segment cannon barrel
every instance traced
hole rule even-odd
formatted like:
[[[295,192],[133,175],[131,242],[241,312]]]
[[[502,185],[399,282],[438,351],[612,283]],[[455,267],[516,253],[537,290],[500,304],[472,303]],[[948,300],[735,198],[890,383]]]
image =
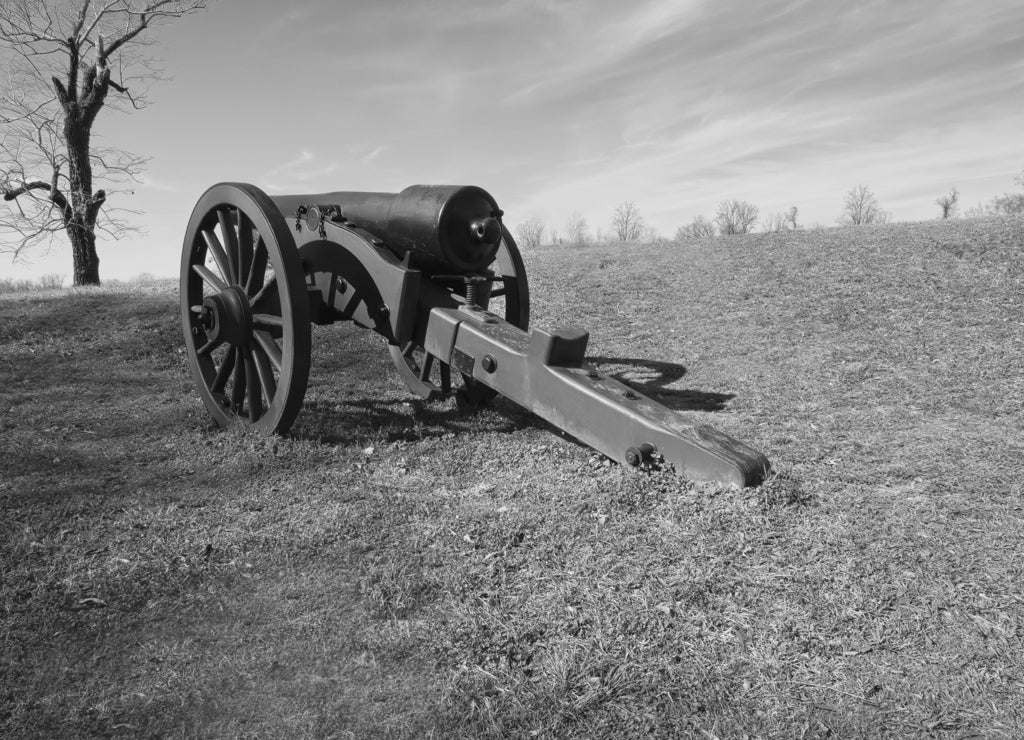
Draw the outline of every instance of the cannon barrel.
[[[470,186],[413,185],[397,193],[361,192],[338,192],[304,195],[288,195],[272,197],[273,202],[286,218],[311,216],[316,219],[327,217],[367,231],[400,257],[411,254],[415,264],[420,267],[468,272],[484,270],[495,258],[502,236],[501,211],[493,197],[482,188]]]

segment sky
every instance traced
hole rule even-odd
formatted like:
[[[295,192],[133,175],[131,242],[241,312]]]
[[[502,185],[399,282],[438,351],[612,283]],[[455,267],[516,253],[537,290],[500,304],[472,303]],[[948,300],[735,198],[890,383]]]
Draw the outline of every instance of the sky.
[[[611,213],[623,201],[634,201],[647,223],[668,238],[696,215],[713,216],[719,201],[736,198],[756,203],[763,216],[797,207],[801,224],[835,225],[846,191],[867,184],[896,221],[935,219],[935,199],[956,186],[964,208],[1017,188],[1012,180],[1024,167],[1024,4],[1007,0],[538,0],[213,0],[206,11],[154,28],[152,50],[167,78],[150,86],[150,107],[127,115],[105,109],[96,121],[94,140],[151,158],[140,183],[109,201],[140,213],[131,219],[144,232],[99,243],[100,277],[175,276],[183,233],[192,209],[205,188],[222,181],[252,182],[271,194],[358,190],[397,192],[410,184],[474,184],[489,190],[504,210],[509,226],[535,216],[560,233],[574,212],[585,217],[592,233],[610,233]],[[70,248],[62,241],[13,263],[0,255],[0,279],[71,273]]]

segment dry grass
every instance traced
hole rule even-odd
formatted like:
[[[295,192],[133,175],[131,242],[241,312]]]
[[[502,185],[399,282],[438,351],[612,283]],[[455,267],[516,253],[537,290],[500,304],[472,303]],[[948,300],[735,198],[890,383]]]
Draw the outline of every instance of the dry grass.
[[[412,399],[400,386],[378,339],[343,325],[315,332],[314,375],[304,411],[291,437],[276,440],[211,429],[186,373],[173,286],[57,292],[0,300],[0,735],[15,737],[838,737],[1014,738],[1024,735],[1022,539],[1024,226],[1020,221],[963,221],[736,237],[655,247],[613,246],[527,253],[537,325],[588,325],[596,361],[674,408],[690,410],[769,454],[779,474],[759,489],[733,490],[612,467],[505,402],[474,416]]]

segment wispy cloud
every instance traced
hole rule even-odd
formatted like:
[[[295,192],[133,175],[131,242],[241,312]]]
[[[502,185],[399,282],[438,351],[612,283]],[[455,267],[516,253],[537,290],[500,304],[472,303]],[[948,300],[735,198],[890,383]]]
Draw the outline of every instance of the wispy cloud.
[[[1024,166],[1024,53],[1024,5],[1004,0],[867,0],[855,3],[785,0],[733,3],[704,0],[451,0],[404,2],[307,0],[284,8],[275,0],[221,0],[193,21],[161,28],[161,51],[178,82],[154,88],[155,106],[118,127],[116,117],[100,120],[111,141],[154,157],[137,196],[144,204],[153,241],[173,245],[196,194],[213,182],[247,179],[271,191],[396,190],[418,181],[481,184],[496,195],[512,222],[537,214],[557,229],[574,210],[604,228],[616,204],[633,199],[651,223],[668,234],[697,213],[710,214],[723,198],[748,198],[768,213],[797,205],[807,222],[834,223],[845,191],[863,181],[898,218],[934,217],[934,197],[956,185],[967,205],[1012,188],[1012,176]],[[240,33],[239,17],[256,33]]]
[[[365,163],[370,163],[390,148],[387,144],[378,146],[361,158],[361,161]]]
[[[339,162],[335,160],[327,160],[319,158],[311,151],[303,149],[292,159],[265,172],[260,179],[261,184],[268,190],[276,192],[289,192],[334,173],[339,170]]]

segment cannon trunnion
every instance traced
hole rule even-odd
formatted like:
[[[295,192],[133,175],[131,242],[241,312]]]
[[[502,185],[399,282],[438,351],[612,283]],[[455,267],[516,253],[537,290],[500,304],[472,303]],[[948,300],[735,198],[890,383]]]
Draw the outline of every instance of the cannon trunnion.
[[[349,320],[385,336],[398,373],[414,393],[428,399],[456,394],[470,405],[482,404],[498,393],[505,396],[612,458],[633,467],[660,460],[690,478],[756,486],[771,466],[761,453],[689,417],[670,410],[586,364],[587,331],[574,327],[529,331],[529,294],[525,267],[513,239],[501,222],[502,212],[488,192],[473,186],[413,186],[396,194],[349,192],[271,197],[249,184],[223,183],[206,191],[195,207],[186,232],[181,263],[181,309],[188,357],[200,396],[218,425],[246,424],[267,432],[286,433],[301,409],[310,367],[311,324]]]

